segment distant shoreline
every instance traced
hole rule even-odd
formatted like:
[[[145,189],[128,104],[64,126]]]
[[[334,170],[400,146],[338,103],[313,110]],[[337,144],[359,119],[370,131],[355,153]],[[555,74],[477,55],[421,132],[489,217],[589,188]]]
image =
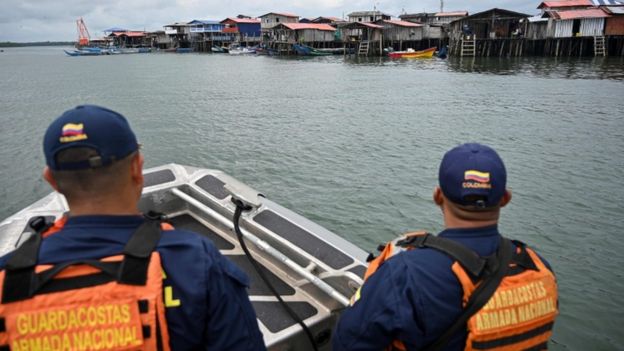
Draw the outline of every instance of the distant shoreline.
[[[41,46],[73,46],[75,42],[67,41],[46,41],[42,42],[0,42],[0,47],[6,48],[7,47],[18,47]]]

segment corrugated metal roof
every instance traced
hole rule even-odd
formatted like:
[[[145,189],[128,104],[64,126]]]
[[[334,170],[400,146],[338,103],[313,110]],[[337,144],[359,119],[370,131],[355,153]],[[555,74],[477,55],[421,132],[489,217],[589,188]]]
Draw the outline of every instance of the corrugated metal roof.
[[[545,18],[539,15],[531,17],[529,17],[528,20],[530,23],[543,22],[547,22],[548,20],[548,18]]]
[[[560,11],[556,11],[555,14],[556,18],[563,20],[577,19],[588,18],[600,18],[611,17],[600,9],[588,9],[586,10],[582,10]]]
[[[124,32],[128,31],[127,29],[118,27],[114,27],[107,29],[103,30],[103,32]]]
[[[423,27],[423,24],[405,21],[397,20],[382,20],[381,22],[395,25],[405,27]]]
[[[522,17],[526,18],[531,17],[530,15],[508,10],[496,8],[492,9],[473,14],[469,16],[451,21],[451,23],[454,23],[459,21],[463,21],[470,20],[481,17],[485,15],[491,16],[488,14],[490,13],[494,14],[497,13],[502,14],[506,16],[518,17]]]
[[[373,16],[382,15],[391,17],[391,16],[387,14],[380,11],[357,11],[355,12],[350,13],[346,16],[352,17],[361,16]]]
[[[621,7],[609,6],[605,8],[612,14],[614,14],[619,15],[624,14],[624,7]]]
[[[350,22],[343,26],[344,27],[356,27],[361,25],[362,26],[374,29],[381,29],[385,28],[381,25],[378,25],[373,23],[367,22]]]
[[[540,4],[537,8],[540,9],[545,8],[543,7],[549,8],[572,7],[587,6],[591,6],[593,5],[591,1],[592,0],[563,0],[561,1],[545,1],[541,3]]]
[[[310,29],[328,31],[333,31],[337,30],[333,27],[327,24],[307,23],[282,23],[281,26],[284,26],[292,30],[299,30]]]
[[[241,18],[226,18],[226,19],[220,22],[221,23],[223,23],[229,20],[230,21],[237,23],[249,23],[260,24],[261,22],[261,21],[257,19]]]
[[[199,25],[200,24],[208,24],[210,25],[215,24],[220,24],[220,22],[219,21],[209,20],[194,20],[187,23],[187,24],[191,25],[195,24]]]
[[[131,31],[127,31],[129,32],[115,32],[111,34],[114,36],[119,36],[138,37],[142,37],[146,35],[145,32]]]
[[[351,28],[356,28],[361,26],[373,29],[383,29],[383,26],[368,22],[347,22],[349,23],[339,26],[341,28],[346,28],[350,29]]]
[[[294,17],[298,18],[299,17],[298,15],[286,12],[270,12],[258,17],[264,17],[271,14],[287,17]]]
[[[435,17],[451,17],[462,16],[466,16],[468,15],[468,11],[456,11],[454,12],[439,12],[434,14]]]
[[[341,18],[329,16],[320,16],[311,20],[313,22],[319,20],[325,19],[336,22],[337,21],[343,21],[343,19]]]
[[[624,5],[624,3],[620,1],[614,0],[591,0],[594,5],[597,6],[620,6]]]

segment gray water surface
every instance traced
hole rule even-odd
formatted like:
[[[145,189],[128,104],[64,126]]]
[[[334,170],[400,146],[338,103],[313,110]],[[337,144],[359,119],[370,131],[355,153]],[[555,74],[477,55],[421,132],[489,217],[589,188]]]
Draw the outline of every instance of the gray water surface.
[[[462,142],[477,141],[495,146],[506,163],[513,200],[503,211],[500,228],[507,236],[525,241],[551,262],[559,280],[561,314],[556,323],[553,350],[623,350],[624,296],[623,268],[624,142],[624,61],[620,58],[558,59],[548,58],[390,61],[385,59],[345,59],[341,56],[297,59],[198,54],[158,54],[91,57],[66,57],[59,48],[4,49],[0,56],[0,218],[7,217],[51,191],[39,176],[44,163],[40,141],[47,125],[65,110],[84,102],[106,106],[127,115],[143,146],[147,168],[170,162],[223,170],[255,188],[274,200],[369,250],[403,232],[420,229],[436,232],[442,230],[442,216],[431,200],[440,159],[446,150]]]

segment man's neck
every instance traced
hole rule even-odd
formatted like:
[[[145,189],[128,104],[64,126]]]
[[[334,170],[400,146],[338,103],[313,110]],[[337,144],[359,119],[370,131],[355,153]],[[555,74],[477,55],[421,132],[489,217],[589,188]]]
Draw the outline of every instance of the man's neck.
[[[449,216],[445,216],[444,220],[446,229],[469,228],[476,228],[497,225],[498,220],[485,220],[481,221],[465,220],[458,218]]]
[[[110,202],[106,201],[73,202],[68,203],[70,208],[69,215],[72,216],[95,215],[140,215],[136,202],[131,201],[125,202],[121,199]]]

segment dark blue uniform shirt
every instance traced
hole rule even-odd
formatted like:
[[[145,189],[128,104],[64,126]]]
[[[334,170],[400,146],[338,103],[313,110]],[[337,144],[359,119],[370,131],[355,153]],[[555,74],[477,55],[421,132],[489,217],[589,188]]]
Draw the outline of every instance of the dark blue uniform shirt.
[[[255,314],[248,297],[246,290],[249,284],[247,276],[232,263],[222,256],[209,239],[193,232],[179,230],[163,231],[157,250],[161,256],[163,268],[167,276],[162,285],[172,287],[171,307],[166,307],[166,316],[172,350],[265,350],[262,334],[259,330]],[[39,255],[39,263],[44,264],[51,264],[80,259],[99,258],[120,254],[131,235],[144,220],[139,216],[78,216],[69,218],[61,231],[53,234],[43,240]],[[10,254],[0,258],[0,267],[4,267]]]
[[[393,340],[397,339],[403,342],[408,350],[418,350],[433,342],[454,323],[463,310],[462,303],[463,291],[461,285],[451,269],[453,261],[446,255],[436,250],[427,248],[407,251],[390,258],[366,282],[362,287],[359,300],[351,307],[344,311],[336,328],[333,340],[334,351],[347,350],[381,350],[390,345]],[[500,236],[496,226],[469,229],[449,229],[439,233],[439,236],[454,240],[473,250],[484,257],[493,254],[498,247]],[[456,334],[446,346],[444,350],[463,350],[467,334],[465,330]]]

